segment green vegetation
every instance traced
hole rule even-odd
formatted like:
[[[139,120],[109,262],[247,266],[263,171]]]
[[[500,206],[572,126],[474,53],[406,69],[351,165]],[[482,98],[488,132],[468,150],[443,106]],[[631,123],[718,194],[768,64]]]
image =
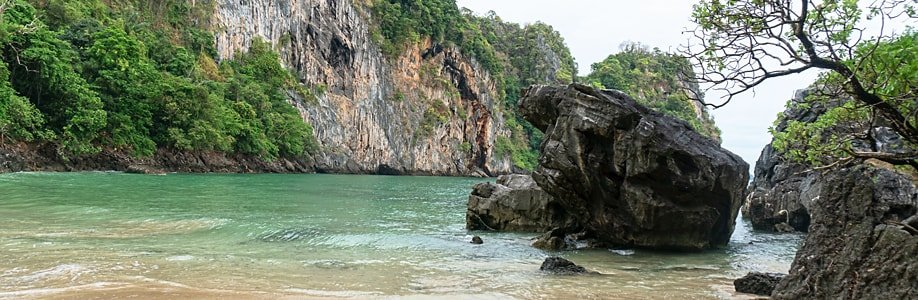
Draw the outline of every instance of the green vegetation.
[[[268,160],[280,157],[299,157],[316,148],[311,128],[287,100],[286,91],[298,91],[307,99],[313,93],[325,93],[322,86],[307,90],[297,83],[292,74],[281,66],[279,57],[265,41],[254,41],[249,52],[237,54],[233,59],[217,63],[213,36],[200,24],[208,24],[214,1],[197,1],[196,6],[181,0],[104,2],[100,0],[0,0],[0,141],[48,142],[57,145],[62,156],[68,157],[98,153],[103,147],[140,156],[152,155],[158,148],[172,148],[187,151],[214,151],[255,155]]]
[[[714,125],[714,121],[703,107],[696,106],[693,99],[702,95],[695,95],[699,88],[687,80],[693,77],[691,66],[688,60],[683,57],[663,52],[655,47],[652,51],[640,44],[630,43],[622,46],[622,51],[608,57],[603,61],[593,64],[591,74],[585,78],[586,82],[594,87],[620,90],[633,97],[640,103],[665,114],[686,121],[697,131],[716,140],[720,140],[720,130]]]
[[[774,136],[773,146],[790,160],[815,166],[829,165],[837,161],[846,160],[857,156],[883,159],[893,163],[918,165],[913,153],[903,152],[901,156],[878,153],[866,153],[853,147],[859,141],[869,141],[875,137],[866,133],[875,123],[876,113],[872,111],[872,107],[861,103],[849,96],[839,92],[838,87],[844,85],[845,79],[837,73],[825,73],[815,85],[824,89],[807,97],[804,102],[788,102],[789,106],[800,109],[807,109],[815,104],[831,108],[812,122],[788,121],[784,131],[777,131],[774,127],[770,130]],[[872,43],[861,46],[855,60],[868,67],[861,72],[863,81],[879,83],[871,86],[870,93],[880,95],[904,115],[912,117],[906,121],[912,126],[918,126],[918,76],[918,32],[911,31],[892,39],[877,44]],[[918,149],[914,142],[905,140],[906,149]],[[865,59],[859,56],[870,53]]]
[[[856,158],[870,158],[882,160],[895,165],[910,165],[918,167],[918,81],[918,41],[913,27],[903,32],[890,29],[886,24],[909,24],[918,16],[918,4],[914,1],[879,1],[835,0],[815,1],[702,0],[694,8],[693,17],[696,24],[693,47],[684,51],[696,68],[706,70],[696,80],[728,93],[725,104],[734,96],[748,91],[773,78],[791,75],[810,70],[824,71],[815,89],[816,94],[805,100],[804,106],[818,102],[831,103],[831,109],[812,123],[790,122],[784,132],[775,132],[775,147],[791,159],[816,166],[837,164]],[[877,143],[871,129],[876,126],[887,126],[900,137],[904,146],[896,153],[881,153],[873,145]],[[856,142],[869,147],[853,147]]]

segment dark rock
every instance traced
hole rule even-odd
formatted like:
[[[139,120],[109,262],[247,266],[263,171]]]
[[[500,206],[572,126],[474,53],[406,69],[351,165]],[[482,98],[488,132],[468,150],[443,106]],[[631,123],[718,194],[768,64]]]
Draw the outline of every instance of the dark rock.
[[[469,242],[472,244],[479,244],[477,245],[483,244],[483,241],[481,237],[477,236],[473,236],[472,240]]]
[[[754,178],[750,186],[748,196],[742,209],[744,217],[750,220],[754,230],[777,232],[790,232],[787,226],[778,226],[782,223],[790,226],[794,231],[807,232],[810,222],[809,206],[818,191],[812,190],[813,173],[807,171],[810,167],[788,161],[769,144],[763,150],[754,168]],[[781,132],[785,130],[791,121],[810,123],[816,121],[818,117],[838,104],[833,102],[827,103],[816,102],[809,106],[791,107],[784,111],[774,130]],[[814,90],[806,89],[798,91],[793,99],[793,103],[801,103]]]
[[[498,178],[496,183],[483,183],[475,186],[469,198],[466,222],[469,230],[488,230],[534,232],[542,232],[550,229],[559,223],[557,205],[552,197],[536,185],[530,175],[505,175]]]
[[[760,295],[766,296],[770,296],[774,290],[776,286],[786,275],[784,274],[751,272],[745,276],[734,281],[734,287],[737,292]]]
[[[818,191],[812,190],[812,182],[814,178],[812,172],[804,172],[809,168],[804,165],[788,162],[768,144],[763,151],[756,165],[754,172],[755,176],[749,190],[750,192],[743,207],[743,215],[751,221],[753,229],[763,231],[794,232],[792,231],[806,232],[810,224],[809,208],[814,196]],[[791,230],[787,230],[789,225]]]
[[[541,149],[542,157],[533,177],[540,187],[556,198],[560,209],[573,220],[562,225],[561,231],[567,234],[582,233],[581,238],[595,240],[599,246],[605,244],[618,246],[684,250],[700,250],[726,245],[731,235],[748,180],[748,165],[737,156],[721,148],[718,143],[696,132],[685,122],[660,114],[642,106],[621,92],[608,90],[602,91],[580,85],[565,87],[534,86],[525,91],[519,105],[526,119],[546,133]]]
[[[567,228],[559,227],[551,230],[539,236],[533,241],[532,246],[538,248],[546,250],[574,250],[587,248],[600,247],[605,245],[592,237],[587,236],[587,232],[583,231],[578,227],[573,227]]]
[[[560,257],[555,257],[546,258],[543,262],[540,268],[541,271],[549,272],[554,274],[565,275],[582,274],[587,272],[585,268],[577,265],[570,261]]]
[[[809,232],[791,267],[789,275],[780,282],[772,295],[776,299],[918,299],[918,236],[908,230],[904,222],[914,217],[918,211],[918,190],[915,179],[890,170],[864,164],[849,168],[838,168],[818,177],[814,184],[823,187],[811,206],[812,221]]]

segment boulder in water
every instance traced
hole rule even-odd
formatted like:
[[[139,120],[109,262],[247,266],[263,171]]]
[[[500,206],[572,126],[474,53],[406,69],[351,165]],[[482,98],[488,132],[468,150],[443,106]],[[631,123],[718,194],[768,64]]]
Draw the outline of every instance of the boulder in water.
[[[473,237],[470,242],[471,244],[475,244],[478,245],[483,244],[483,241],[481,237],[477,236],[473,236]]]
[[[544,260],[540,268],[541,271],[549,272],[555,274],[563,275],[582,274],[587,272],[585,268],[577,265],[569,260],[560,257],[555,256],[549,257]]]
[[[748,180],[748,165],[738,156],[720,147],[717,142],[698,133],[687,123],[643,107],[619,91],[601,90],[576,84],[565,87],[533,86],[526,90],[520,102],[520,109],[526,119],[545,133],[539,166],[532,175],[538,185],[555,198],[564,215],[557,217],[571,219],[545,238],[554,239],[575,234],[602,245],[683,250],[700,250],[726,245],[732,233]]]
[[[469,198],[466,222],[469,230],[486,230],[532,232],[544,232],[556,226],[558,214],[554,198],[540,188],[529,175],[505,175],[498,178],[496,183],[482,183],[475,186]]]

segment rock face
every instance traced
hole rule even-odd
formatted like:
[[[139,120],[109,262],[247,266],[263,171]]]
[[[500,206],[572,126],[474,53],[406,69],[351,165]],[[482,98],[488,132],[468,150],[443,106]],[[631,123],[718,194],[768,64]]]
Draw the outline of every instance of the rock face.
[[[735,280],[734,283],[735,290],[738,292],[752,294],[767,296],[770,296],[779,282],[787,275],[784,274],[752,272],[741,278]]]
[[[918,219],[918,191],[915,179],[889,170],[866,165],[860,165],[850,168],[833,170],[816,179],[813,189],[819,192],[811,207],[811,223],[809,232],[791,267],[789,275],[782,280],[772,295],[776,299],[918,299],[918,231],[911,224]]]
[[[545,132],[540,163],[533,176],[538,185],[558,200],[559,206],[574,220],[550,234],[545,239],[575,236],[608,245],[681,250],[699,250],[725,245],[731,236],[748,180],[748,165],[737,156],[719,147],[717,143],[690,129],[689,124],[647,109],[620,92],[608,90],[601,91],[578,84],[565,87],[533,86],[526,91],[519,105],[526,119]]]
[[[800,164],[789,162],[769,144],[763,150],[756,164],[754,171],[754,178],[749,190],[749,194],[742,209],[744,217],[749,218],[754,229],[764,231],[784,232],[790,229],[802,232],[806,232],[810,223],[810,217],[808,209],[815,196],[811,188],[815,177],[810,173],[805,172],[809,167]],[[820,103],[816,103],[804,109],[796,108],[788,108],[782,115],[775,130],[779,132],[786,130],[789,121],[813,122],[830,108]],[[794,102],[802,102],[808,93],[807,89],[797,92],[794,98]]]
[[[482,183],[475,186],[469,198],[466,222],[469,230],[488,230],[534,232],[543,232],[561,224],[558,217],[562,216],[553,197],[541,189],[529,175],[505,175],[498,178],[496,183]]]
[[[316,99],[292,99],[306,121],[312,124],[322,151],[314,158],[318,172],[441,175],[496,175],[510,173],[513,169],[510,159],[495,154],[495,143],[498,137],[509,137],[499,105],[497,88],[490,76],[475,60],[461,54],[457,48],[443,46],[426,41],[409,47],[399,58],[386,59],[371,36],[369,10],[363,2],[315,0],[259,0],[245,1],[217,0],[213,25],[219,57],[227,58],[241,51],[246,51],[253,40],[260,38],[272,43],[280,53],[285,65],[295,70],[303,84],[316,92]]]

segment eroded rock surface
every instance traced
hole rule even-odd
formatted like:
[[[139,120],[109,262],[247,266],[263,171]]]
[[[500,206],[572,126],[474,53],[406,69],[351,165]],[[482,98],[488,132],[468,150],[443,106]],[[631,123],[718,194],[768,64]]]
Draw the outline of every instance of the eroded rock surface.
[[[782,280],[772,295],[776,299],[918,299],[918,232],[910,224],[918,218],[918,195],[915,179],[890,170],[867,165],[859,165],[850,168],[836,169],[818,177],[814,183],[822,188],[811,206],[812,221],[809,232],[791,267],[789,275]]]
[[[692,130],[687,123],[661,114],[639,105],[621,92],[606,90],[602,91],[580,85],[564,87],[535,86],[526,90],[519,104],[525,118],[545,133],[540,164],[532,176],[540,187],[557,199],[559,207],[574,220],[545,238],[576,235],[581,239],[595,240],[597,244],[664,249],[699,250],[725,245],[730,239],[748,180],[748,165],[738,156],[723,149],[714,141]]]
[[[488,230],[534,232],[544,232],[558,225],[560,214],[553,197],[541,189],[529,175],[505,175],[498,178],[496,183],[482,183],[475,186],[469,198],[466,223],[469,230]]]
[[[779,282],[787,275],[785,274],[752,272],[741,278],[735,280],[734,283],[735,290],[738,292],[766,296],[770,296]]]

